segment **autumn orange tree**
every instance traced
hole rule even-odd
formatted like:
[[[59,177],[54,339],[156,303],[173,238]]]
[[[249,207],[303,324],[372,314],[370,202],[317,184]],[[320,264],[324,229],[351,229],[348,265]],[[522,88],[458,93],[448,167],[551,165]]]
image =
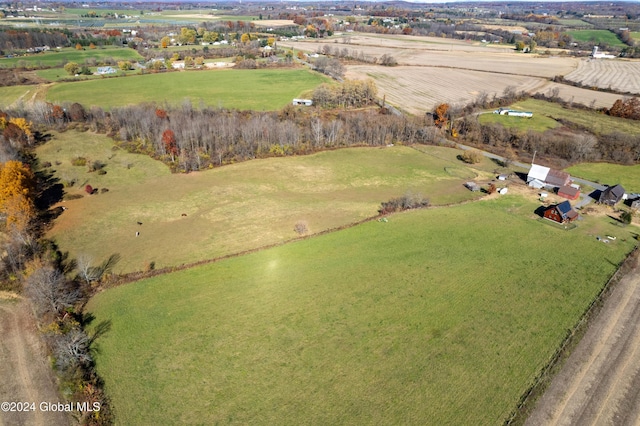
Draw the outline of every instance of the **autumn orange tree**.
[[[0,128],[6,141],[16,148],[21,148],[30,143],[34,137],[31,129],[31,123],[26,120],[26,119],[18,117],[14,118],[10,118],[7,120],[8,116],[0,117]]]
[[[29,225],[35,217],[34,196],[35,190],[35,181],[33,173],[28,166],[19,161],[8,161],[0,166],[0,213],[4,215],[7,227],[15,226],[18,231],[23,231],[27,229]]]
[[[175,162],[175,156],[179,153],[174,132],[170,129],[166,129],[162,135],[162,140],[166,151],[171,157],[172,162]]]
[[[447,103],[443,103],[443,104],[438,105],[435,110],[435,122],[436,126],[440,127],[440,128],[444,127],[447,123],[448,120],[447,115],[449,109],[449,105]]]

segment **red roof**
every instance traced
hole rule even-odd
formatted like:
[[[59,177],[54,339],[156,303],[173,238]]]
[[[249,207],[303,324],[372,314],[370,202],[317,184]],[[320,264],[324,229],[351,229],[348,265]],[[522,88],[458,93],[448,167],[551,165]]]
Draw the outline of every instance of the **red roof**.
[[[569,186],[563,186],[558,189],[558,195],[565,198],[572,200],[576,200],[579,197],[580,193],[579,189]]]

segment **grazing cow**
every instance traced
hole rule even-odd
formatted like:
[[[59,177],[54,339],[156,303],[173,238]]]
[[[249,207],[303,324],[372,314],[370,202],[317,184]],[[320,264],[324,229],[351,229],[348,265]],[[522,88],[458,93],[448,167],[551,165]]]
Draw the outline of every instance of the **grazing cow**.
[[[136,233],[136,237],[137,237],[141,234],[140,233],[138,230]]]
[[[143,223],[138,221],[137,224],[139,225],[143,225],[141,224]]]
[[[186,213],[182,213],[181,215],[182,217],[186,217],[188,215]]]

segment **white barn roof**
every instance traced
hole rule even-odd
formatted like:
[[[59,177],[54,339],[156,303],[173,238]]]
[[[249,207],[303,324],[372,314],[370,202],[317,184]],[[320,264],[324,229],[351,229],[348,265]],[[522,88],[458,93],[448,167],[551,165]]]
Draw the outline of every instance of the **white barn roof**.
[[[527,183],[535,179],[540,181],[545,182],[548,174],[550,170],[550,168],[543,166],[532,164],[531,168],[527,176]]]

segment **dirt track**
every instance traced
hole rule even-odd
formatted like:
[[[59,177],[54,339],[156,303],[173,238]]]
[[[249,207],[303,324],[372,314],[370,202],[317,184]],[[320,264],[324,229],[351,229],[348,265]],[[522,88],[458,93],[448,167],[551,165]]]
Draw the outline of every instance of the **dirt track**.
[[[17,425],[44,425],[48,426],[69,425],[72,421],[66,414],[58,412],[51,412],[41,411],[39,407],[41,402],[57,403],[64,401],[58,396],[56,385],[31,315],[26,303],[0,299],[0,402],[22,402],[35,403],[35,410],[26,412],[4,412],[0,409],[0,426]]]
[[[607,300],[603,308],[560,372],[554,379],[525,424],[533,426],[540,425],[640,425],[640,266],[637,266],[620,281]]]

